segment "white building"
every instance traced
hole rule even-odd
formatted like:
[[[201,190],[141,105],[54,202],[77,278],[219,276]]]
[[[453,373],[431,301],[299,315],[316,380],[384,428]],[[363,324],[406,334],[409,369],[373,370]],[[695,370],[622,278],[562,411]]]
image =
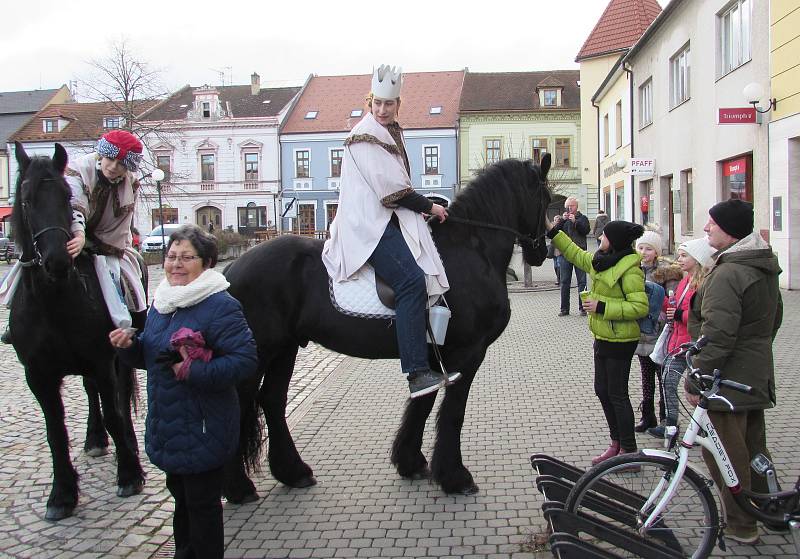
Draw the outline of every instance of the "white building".
[[[159,223],[162,210],[164,223],[195,223],[205,228],[209,227],[230,229],[248,236],[275,226],[279,210],[280,178],[280,149],[278,139],[279,127],[301,88],[295,87],[261,89],[259,74],[253,74],[251,84],[246,86],[198,87],[185,86],[146,115],[145,125],[154,129],[146,137],[146,143],[154,164],[165,171],[166,177],[161,186],[161,207],[156,188],[143,189],[134,223],[142,233],[149,231]]]

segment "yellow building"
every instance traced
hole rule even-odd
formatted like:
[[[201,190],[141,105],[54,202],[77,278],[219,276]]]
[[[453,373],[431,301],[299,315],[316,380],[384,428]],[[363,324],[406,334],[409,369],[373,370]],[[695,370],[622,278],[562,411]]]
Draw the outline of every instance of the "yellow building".
[[[800,0],[771,0],[770,5],[770,71],[771,93],[763,95],[759,102],[759,108],[766,111],[775,100],[774,108],[771,112],[769,126],[769,191],[771,211],[770,242],[777,253],[783,272],[780,277],[781,287],[792,289],[800,288],[800,93]]]
[[[641,37],[647,27],[661,11],[660,5],[654,0],[611,0],[577,55],[576,60],[580,65],[581,105],[581,144],[583,152],[581,171],[581,181],[590,191],[586,212],[593,216],[599,204],[605,208],[600,198],[599,185],[608,183],[603,178],[600,160],[606,156],[600,151],[601,136],[598,124],[604,116],[592,100],[609,75],[616,67],[620,57]],[[631,215],[632,208],[621,208],[619,215]],[[611,196],[613,208],[616,195],[616,186]]]

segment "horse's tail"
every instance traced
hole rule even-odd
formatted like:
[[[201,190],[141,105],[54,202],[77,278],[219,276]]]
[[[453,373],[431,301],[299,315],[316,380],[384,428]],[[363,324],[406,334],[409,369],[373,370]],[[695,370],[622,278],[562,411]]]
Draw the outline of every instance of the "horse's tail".
[[[250,397],[243,404],[240,391],[241,420],[240,431],[240,454],[248,473],[259,472],[261,470],[262,457],[265,440],[265,426],[260,413],[260,406],[257,397]]]

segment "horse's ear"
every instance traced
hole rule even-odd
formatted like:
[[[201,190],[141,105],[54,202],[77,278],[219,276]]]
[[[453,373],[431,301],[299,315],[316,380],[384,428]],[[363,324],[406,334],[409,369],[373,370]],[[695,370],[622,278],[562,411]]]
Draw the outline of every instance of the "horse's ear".
[[[540,168],[542,173],[542,178],[546,180],[549,170],[551,166],[551,153],[545,153],[541,160],[540,164]]]
[[[30,158],[25,151],[23,145],[18,141],[14,141],[15,149],[15,155],[19,168],[24,171],[30,163]]]
[[[66,151],[64,147],[59,143],[55,143],[55,149],[53,158],[53,162],[59,174],[63,174],[66,168],[68,160],[68,156]]]

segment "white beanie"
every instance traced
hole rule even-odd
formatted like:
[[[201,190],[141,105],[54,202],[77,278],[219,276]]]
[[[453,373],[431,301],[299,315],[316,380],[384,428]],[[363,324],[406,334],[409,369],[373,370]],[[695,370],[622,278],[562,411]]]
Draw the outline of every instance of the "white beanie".
[[[704,237],[683,242],[679,245],[678,249],[684,251],[703,267],[709,267],[713,262],[712,256],[715,253],[715,249],[709,245],[707,238]]]
[[[657,232],[653,230],[648,229],[641,235],[636,242],[636,248],[643,244],[649,245],[655,250],[658,255],[660,255],[662,251],[662,240],[661,236]]]

